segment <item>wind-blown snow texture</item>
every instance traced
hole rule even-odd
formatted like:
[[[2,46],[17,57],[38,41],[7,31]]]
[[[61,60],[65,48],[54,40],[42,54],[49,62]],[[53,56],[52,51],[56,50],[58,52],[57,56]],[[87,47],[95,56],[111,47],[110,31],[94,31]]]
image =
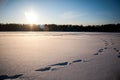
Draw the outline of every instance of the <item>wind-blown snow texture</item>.
[[[73,32],[16,32],[1,32],[0,35],[0,80],[120,80],[120,33],[97,33]]]

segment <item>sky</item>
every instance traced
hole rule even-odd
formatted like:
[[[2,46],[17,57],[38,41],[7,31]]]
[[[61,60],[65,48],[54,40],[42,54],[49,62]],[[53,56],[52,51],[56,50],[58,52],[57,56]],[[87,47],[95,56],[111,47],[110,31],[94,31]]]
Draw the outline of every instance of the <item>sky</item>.
[[[37,24],[64,24],[83,25],[91,25],[108,24],[120,23],[120,0],[0,0],[0,23],[17,23],[24,24],[28,23],[33,22]]]

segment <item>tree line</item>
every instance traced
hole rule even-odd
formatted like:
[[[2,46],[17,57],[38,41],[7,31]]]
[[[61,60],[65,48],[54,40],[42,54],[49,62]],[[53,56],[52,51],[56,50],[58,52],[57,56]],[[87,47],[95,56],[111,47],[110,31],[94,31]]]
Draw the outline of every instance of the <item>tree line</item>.
[[[49,24],[45,24],[44,31],[68,31],[81,32],[120,32],[120,24],[112,24],[98,25],[90,25],[86,26],[80,25],[63,25]]]
[[[34,25],[26,24],[0,24],[0,31],[59,31],[63,32],[61,31],[72,32],[120,32],[120,24],[112,24],[98,25],[89,25],[85,26],[81,25],[64,25],[50,24],[45,24],[44,27],[39,26],[41,25],[32,24]]]
[[[34,25],[26,24],[0,24],[0,31],[40,31],[41,30],[40,25],[32,24]]]

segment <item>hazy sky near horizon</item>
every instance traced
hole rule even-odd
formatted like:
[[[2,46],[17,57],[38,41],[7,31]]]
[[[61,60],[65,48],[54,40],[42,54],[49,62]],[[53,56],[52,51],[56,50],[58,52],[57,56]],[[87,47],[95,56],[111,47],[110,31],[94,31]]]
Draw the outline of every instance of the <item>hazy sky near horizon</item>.
[[[26,17],[25,14],[26,13],[30,14],[28,13],[32,10],[37,16],[37,20],[36,23],[41,24],[84,24],[82,25],[102,24],[119,23],[120,21],[120,0],[0,0],[0,23],[27,23]]]

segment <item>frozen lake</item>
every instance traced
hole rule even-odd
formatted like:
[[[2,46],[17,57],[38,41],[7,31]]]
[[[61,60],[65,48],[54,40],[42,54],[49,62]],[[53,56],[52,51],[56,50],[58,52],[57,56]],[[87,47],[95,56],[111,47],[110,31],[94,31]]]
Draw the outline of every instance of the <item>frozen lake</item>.
[[[120,75],[120,33],[101,33],[93,32],[95,33],[89,32],[0,32],[0,80],[116,80],[120,79],[120,77],[116,77],[116,75]]]

